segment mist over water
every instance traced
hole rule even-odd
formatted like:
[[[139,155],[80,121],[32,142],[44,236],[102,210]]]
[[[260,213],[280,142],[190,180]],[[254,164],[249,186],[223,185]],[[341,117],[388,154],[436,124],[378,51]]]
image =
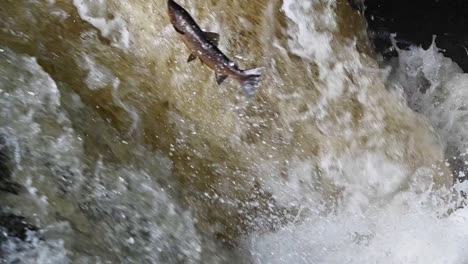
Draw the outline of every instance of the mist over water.
[[[230,79],[218,87],[212,71],[197,61],[185,63],[189,54],[167,18],[166,0],[111,1],[102,0],[6,1],[0,6],[0,148],[4,171],[0,180],[20,184],[25,190],[17,194],[0,191],[0,217],[13,213],[38,228],[23,239],[11,235],[5,227],[0,227],[0,256],[3,263],[464,263],[467,259],[467,214],[464,203],[467,143],[466,76],[455,63],[441,54],[435,45],[426,50],[416,47],[398,51],[399,57],[380,66],[368,42],[363,18],[343,1],[330,0],[218,1],[179,1],[206,30],[221,33],[220,49],[243,68],[266,67],[258,92],[252,100],[247,100],[237,82]]]

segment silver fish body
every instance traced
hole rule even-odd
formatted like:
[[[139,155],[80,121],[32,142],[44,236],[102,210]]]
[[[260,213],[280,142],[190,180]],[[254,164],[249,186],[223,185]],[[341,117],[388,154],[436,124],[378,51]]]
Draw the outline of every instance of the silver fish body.
[[[246,94],[249,97],[253,96],[259,84],[261,74],[264,68],[258,68],[250,70],[242,70],[222,52],[217,48],[219,37],[218,33],[208,32],[204,32],[185,9],[172,0],[168,0],[168,12],[170,20],[174,27],[181,37],[185,44],[191,52],[188,62],[198,58],[206,65],[215,71],[217,83],[220,84],[228,77],[235,79],[241,83]]]

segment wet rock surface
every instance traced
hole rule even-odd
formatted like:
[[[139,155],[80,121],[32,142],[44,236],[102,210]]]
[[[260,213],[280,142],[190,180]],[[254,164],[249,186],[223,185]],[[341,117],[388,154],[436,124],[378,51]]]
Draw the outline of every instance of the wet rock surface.
[[[365,0],[363,6],[357,1],[352,1],[352,6],[356,9],[360,9],[365,16],[368,23],[369,34],[374,44],[377,51],[381,53],[386,57],[397,56],[396,52],[392,50],[392,46],[390,34],[396,33],[396,39],[400,48],[406,48],[409,44],[420,45],[425,48],[430,47],[434,34],[436,37],[436,46],[441,49],[445,56],[449,57],[453,60],[466,72],[468,71],[468,26],[468,1],[462,0],[439,1],[437,0],[416,0],[412,1],[398,0],[380,1],[382,0]]]
[[[29,231],[38,231],[39,229],[35,226],[28,223],[25,217],[13,214],[3,209],[4,205],[0,203],[0,245],[9,237],[14,237],[23,240],[27,240]],[[16,195],[25,192],[25,187],[17,183],[12,180],[11,161],[11,151],[4,136],[0,136],[0,192]]]
[[[38,231],[39,229],[33,225],[28,223],[26,218],[24,217],[0,211],[0,230],[4,231],[0,233],[0,237],[5,235],[10,237],[14,237],[18,238],[25,241],[28,237],[28,232],[33,231]],[[1,239],[0,242],[1,245]]]
[[[0,135],[0,191],[15,194],[19,194],[21,187],[20,185],[16,183],[11,180],[11,170],[10,165],[11,161],[10,154],[10,150],[8,146],[4,137]]]

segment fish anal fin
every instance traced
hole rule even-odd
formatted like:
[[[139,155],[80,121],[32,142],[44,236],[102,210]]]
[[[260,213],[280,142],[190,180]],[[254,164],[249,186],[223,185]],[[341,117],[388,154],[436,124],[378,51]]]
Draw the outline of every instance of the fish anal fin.
[[[220,37],[221,36],[217,33],[213,32],[204,32],[205,35],[208,40],[209,41],[216,46],[218,46],[219,41]]]
[[[224,82],[224,81],[228,76],[226,75],[216,74],[216,81],[219,86],[222,82]]]
[[[190,54],[187,60],[187,64],[188,63],[196,59],[198,57],[192,53],[193,54]]]

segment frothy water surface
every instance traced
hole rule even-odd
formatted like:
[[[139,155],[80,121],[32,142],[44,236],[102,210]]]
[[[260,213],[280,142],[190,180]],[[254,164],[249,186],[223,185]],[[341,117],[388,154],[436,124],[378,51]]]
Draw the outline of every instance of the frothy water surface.
[[[1,192],[0,211],[20,216],[39,229],[22,240],[7,234],[0,236],[0,255],[5,263],[462,263],[466,261],[466,224],[468,215],[463,207],[466,145],[465,74],[451,61],[441,55],[435,46],[425,50],[416,47],[399,51],[399,58],[379,67],[367,41],[363,19],[343,1],[328,0],[240,1],[179,1],[205,29],[221,32],[220,48],[244,68],[266,67],[259,90],[253,100],[246,100],[237,82],[228,80],[220,86],[216,85],[212,71],[196,62],[186,63],[188,52],[168,21],[165,1],[87,1],[83,0],[31,1],[6,1],[0,9],[0,135],[5,143],[1,150],[8,156],[9,180],[23,185],[26,191],[17,194]],[[459,180],[454,186],[452,172]]]

